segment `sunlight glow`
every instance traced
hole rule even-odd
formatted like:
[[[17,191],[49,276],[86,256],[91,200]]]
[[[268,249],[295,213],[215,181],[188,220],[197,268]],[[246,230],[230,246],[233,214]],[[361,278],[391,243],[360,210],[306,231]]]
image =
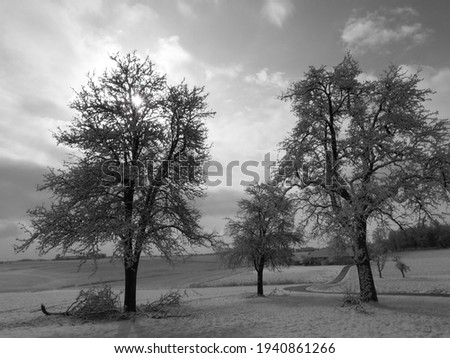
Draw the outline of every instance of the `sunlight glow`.
[[[143,102],[143,100],[141,96],[137,94],[136,94],[132,96],[132,102],[134,106],[138,108],[139,107],[140,107]]]

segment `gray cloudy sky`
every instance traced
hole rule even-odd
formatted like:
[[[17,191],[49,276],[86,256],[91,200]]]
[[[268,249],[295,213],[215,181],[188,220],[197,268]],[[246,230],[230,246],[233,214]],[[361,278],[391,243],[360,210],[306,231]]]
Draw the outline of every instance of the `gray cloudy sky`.
[[[225,165],[231,161],[264,160],[264,154],[270,152],[272,160],[277,158],[277,145],[294,125],[296,119],[289,113],[289,105],[276,98],[292,82],[299,79],[310,65],[335,65],[341,61],[347,50],[351,50],[367,76],[375,76],[391,63],[400,64],[412,71],[423,66],[424,85],[438,91],[429,107],[439,110],[442,117],[450,117],[448,102],[450,91],[450,55],[448,5],[446,1],[396,0],[344,0],[336,1],[314,0],[195,0],[103,1],[99,0],[45,1],[2,0],[0,6],[0,260],[37,256],[33,251],[14,257],[12,247],[15,238],[21,235],[17,222],[26,220],[25,210],[45,200],[45,195],[34,190],[47,166],[59,167],[66,158],[67,149],[56,145],[51,132],[69,122],[73,114],[66,105],[74,97],[71,88],[79,88],[85,81],[85,73],[94,70],[100,71],[110,64],[108,54],[118,51],[128,52],[136,49],[141,56],[150,55],[160,72],[168,74],[169,80],[178,81],[184,77],[189,84],[205,85],[210,95],[210,107],[218,113],[209,124],[209,139],[213,144],[212,157]],[[233,170],[233,186],[220,185],[209,190],[209,197],[200,203],[205,213],[204,223],[207,228],[223,231],[224,217],[233,215],[243,190],[238,181],[252,179]]]

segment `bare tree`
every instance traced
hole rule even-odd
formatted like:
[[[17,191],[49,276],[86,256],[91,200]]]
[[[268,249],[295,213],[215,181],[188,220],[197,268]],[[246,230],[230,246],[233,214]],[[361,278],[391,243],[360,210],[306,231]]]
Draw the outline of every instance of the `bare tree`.
[[[393,260],[396,264],[396,268],[400,270],[401,273],[403,278],[405,278],[405,272],[406,272],[410,271],[410,267],[403,262],[399,256],[395,256],[393,259]]]
[[[204,181],[202,165],[209,155],[209,147],[206,143],[207,130],[203,122],[214,114],[207,107],[207,97],[203,88],[189,87],[185,83],[169,86],[166,82],[166,77],[158,74],[149,58],[142,60],[135,53],[122,56],[118,54],[111,57],[114,65],[99,76],[88,75],[87,84],[76,94],[76,98],[70,105],[77,113],[68,129],[58,131],[55,136],[59,143],[77,149],[81,154],[65,164],[63,169],[51,169],[39,190],[48,190],[53,194],[51,204],[29,210],[32,226],[24,228],[30,236],[16,248],[19,252],[36,243],[41,255],[53,249],[61,249],[63,255],[70,253],[87,257],[97,257],[101,245],[112,243],[115,255],[123,259],[125,275],[125,289],[124,310],[132,312],[136,310],[136,292],[139,261],[142,254],[162,253],[167,258],[185,253],[186,245],[204,245],[213,242],[214,235],[204,233],[199,223],[200,214],[190,201],[205,194],[202,188]]]
[[[383,227],[379,227],[374,230],[373,235],[373,242],[369,247],[370,258],[374,261],[377,267],[378,273],[380,278],[382,278],[382,272],[386,264],[387,256],[388,251],[386,245],[387,234],[387,230]]]
[[[287,184],[300,189],[298,200],[315,236],[336,236],[346,239],[353,247],[359,278],[361,300],[366,301],[378,301],[372,274],[367,244],[367,226],[369,221],[390,220],[402,227],[425,216],[433,217],[439,204],[449,199],[447,188],[449,181],[449,139],[446,121],[437,118],[435,114],[424,106],[432,91],[421,87],[419,73],[409,75],[401,67],[391,66],[375,80],[361,81],[361,69],[349,53],[340,64],[330,70],[325,67],[311,67],[302,80],[292,84],[282,98],[292,102],[292,111],[298,120],[291,134],[281,144],[286,153],[281,164]]]
[[[236,267],[243,264],[253,266],[257,273],[257,294],[263,297],[263,273],[265,266],[274,269],[290,264],[295,246],[303,243],[301,228],[296,228],[294,223],[296,210],[293,200],[280,188],[270,184],[263,183],[248,186],[244,191],[251,197],[247,199],[241,199],[238,203],[239,209],[236,220],[228,219],[227,228],[228,233],[233,239],[232,249],[226,254],[226,259],[230,267]]]

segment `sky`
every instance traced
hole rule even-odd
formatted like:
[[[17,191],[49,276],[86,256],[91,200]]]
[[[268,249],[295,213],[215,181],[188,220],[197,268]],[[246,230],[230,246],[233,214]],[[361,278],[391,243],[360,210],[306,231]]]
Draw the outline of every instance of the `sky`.
[[[439,111],[441,118],[450,118],[450,26],[447,1],[395,0],[185,0],[114,1],[88,0],[69,1],[45,0],[36,1],[0,0],[0,261],[38,257],[33,249],[15,256],[13,248],[16,238],[25,237],[18,224],[27,222],[26,210],[45,201],[49,194],[35,191],[48,167],[59,168],[67,157],[68,149],[57,145],[52,133],[68,124],[75,114],[68,106],[75,93],[86,81],[86,73],[94,71],[100,72],[111,65],[109,54],[137,51],[141,57],[150,56],[160,73],[166,73],[170,82],[176,83],[184,79],[191,85],[205,86],[210,108],[217,113],[207,124],[212,159],[223,164],[224,172],[220,185],[208,187],[208,197],[198,203],[205,214],[202,221],[206,229],[223,232],[226,217],[232,217],[236,212],[236,202],[244,195],[242,181],[254,180],[242,171],[242,163],[254,160],[252,169],[264,180],[262,162],[279,158],[279,143],[292,129],[296,121],[287,103],[278,99],[291,83],[300,79],[310,66],[336,66],[349,50],[359,63],[366,76],[377,76],[390,64],[401,65],[412,73],[421,67],[422,85],[437,91],[428,106]]]

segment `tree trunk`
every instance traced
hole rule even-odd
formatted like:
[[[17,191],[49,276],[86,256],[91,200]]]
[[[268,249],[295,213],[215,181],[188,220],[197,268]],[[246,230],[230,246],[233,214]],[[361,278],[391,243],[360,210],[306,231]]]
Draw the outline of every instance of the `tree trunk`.
[[[379,274],[379,278],[382,278],[382,270],[379,263],[377,263],[378,272]]]
[[[257,272],[257,295],[260,296],[264,296],[263,287],[263,272],[265,265],[265,261],[264,254],[259,260],[259,262],[255,263],[255,268]]]
[[[257,271],[257,295],[260,296],[264,296],[263,287],[263,268],[265,267],[259,267]]]
[[[139,261],[139,255],[135,256],[133,252],[133,235],[134,233],[132,228],[133,214],[133,207],[134,187],[129,178],[125,178],[124,180],[125,189],[124,196],[125,216],[125,220],[129,225],[127,232],[127,236],[123,244],[124,246],[123,260],[125,273],[124,312],[136,312],[136,300],[137,278],[137,273]]]
[[[378,300],[371,267],[369,255],[367,247],[366,233],[367,225],[367,220],[364,218],[358,218],[358,226],[355,241],[355,245],[354,249],[356,266],[357,266],[360,289],[360,299],[364,302],[372,301],[377,302]]]
[[[136,312],[136,299],[137,277],[137,273],[135,269],[125,267],[125,281],[124,304],[124,312]]]
[[[131,265],[124,264],[125,272],[125,281],[124,304],[124,312],[136,312],[136,301],[137,281],[137,277],[139,258],[137,261]]]

